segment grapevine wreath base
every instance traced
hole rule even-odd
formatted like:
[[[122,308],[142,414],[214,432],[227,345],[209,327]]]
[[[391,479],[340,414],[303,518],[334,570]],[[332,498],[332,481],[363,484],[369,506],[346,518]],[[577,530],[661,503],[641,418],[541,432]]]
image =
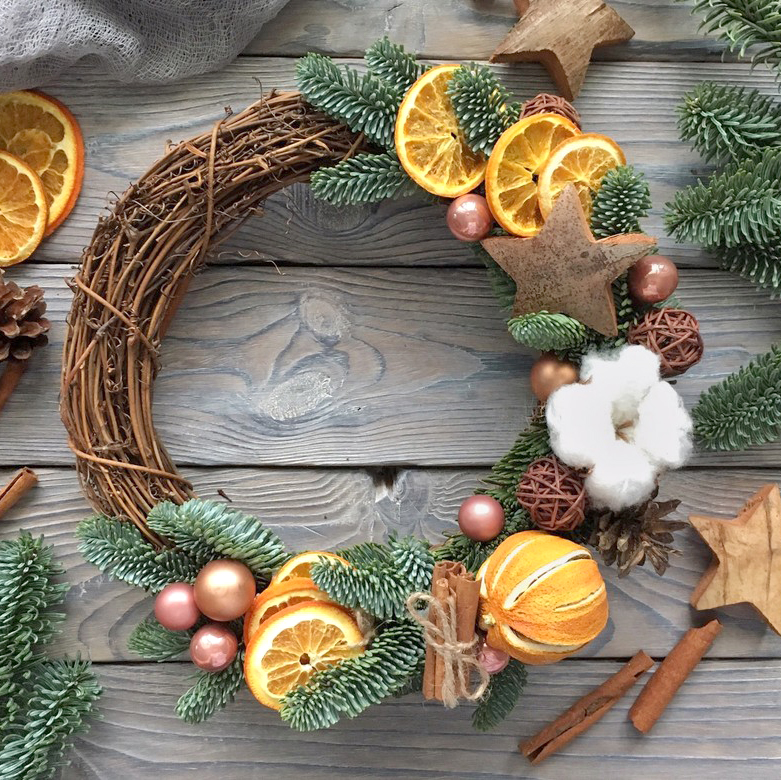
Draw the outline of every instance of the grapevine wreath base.
[[[309,54],[298,65],[301,93],[271,93],[239,114],[225,116],[210,132],[175,146],[120,198],[98,225],[75,279],[63,363],[61,409],[84,489],[99,514],[81,524],[79,534],[84,557],[112,576],[156,594],[155,617],[136,627],[129,647],[146,658],[164,661],[187,652],[202,671],[176,707],[183,719],[198,723],[228,703],[245,682],[257,699],[301,731],[326,727],[387,697],[417,690],[451,708],[459,701],[476,701],[475,726],[488,729],[510,713],[525,683],[525,664],[553,663],[581,649],[601,632],[609,618],[605,584],[585,541],[625,572],[648,559],[663,574],[677,525],[666,521],[653,500],[662,472],[683,465],[691,449],[691,423],[675,390],[660,377],[660,354],[671,347],[653,329],[654,312],[669,311],[678,273],[669,259],[647,256],[654,243],[638,226],[650,204],[647,185],[612,139],[582,131],[568,103],[542,95],[525,106],[515,102],[487,67],[450,65],[428,68],[385,38],[367,51],[368,74],[340,69],[327,58]],[[198,500],[159,440],[152,421],[152,395],[161,341],[192,276],[204,267],[208,254],[277,190],[311,178],[314,194],[340,206],[420,192],[451,198],[447,221],[456,237],[472,242],[508,315],[508,330],[515,339],[544,353],[532,368],[532,385],[542,405],[510,450],[459,512],[459,530],[437,548],[410,536],[333,552],[292,553],[259,521],[223,504]],[[543,210],[543,186],[555,187],[557,164],[585,148],[604,159],[590,190],[564,184]],[[464,166],[433,183],[416,135],[435,113],[440,118],[426,131],[441,135],[438,147]],[[518,222],[500,186],[517,170],[541,206]],[[517,140],[530,131],[540,175],[517,165]],[[702,355],[696,320],[690,319],[690,350],[675,363],[680,374]],[[575,284],[550,284],[549,271],[566,282],[581,277],[598,293],[584,310]],[[537,247],[550,254],[551,264],[518,262]],[[522,294],[533,281],[537,291],[532,310]]]

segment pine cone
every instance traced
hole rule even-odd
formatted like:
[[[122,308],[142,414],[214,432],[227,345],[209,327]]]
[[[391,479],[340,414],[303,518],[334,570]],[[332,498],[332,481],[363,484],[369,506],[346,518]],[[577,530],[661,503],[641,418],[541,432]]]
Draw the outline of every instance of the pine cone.
[[[673,547],[673,533],[686,527],[686,522],[663,519],[678,507],[681,501],[675,500],[662,502],[650,501],[636,509],[617,514],[606,512],[593,518],[593,527],[589,543],[599,551],[606,566],[617,565],[620,577],[624,576],[636,565],[643,566],[646,560],[650,561],[659,576],[663,575],[668,567],[670,555],[679,555],[680,551]]]
[[[35,285],[22,289],[16,283],[4,280],[4,274],[0,270],[0,362],[12,358],[23,361],[29,358],[34,348],[48,344],[47,334],[51,323],[43,316],[46,310],[43,289]]]

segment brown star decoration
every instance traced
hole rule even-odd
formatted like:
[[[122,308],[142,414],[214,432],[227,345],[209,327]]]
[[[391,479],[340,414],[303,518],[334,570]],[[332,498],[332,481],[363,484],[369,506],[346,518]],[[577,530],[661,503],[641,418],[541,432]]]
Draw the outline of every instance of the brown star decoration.
[[[711,549],[714,555],[709,567],[693,591],[690,604],[697,609],[704,610],[740,603],[748,603],[757,609],[774,630],[781,635],[781,495],[777,484],[769,484],[762,487],[750,500],[738,516],[731,520],[701,516],[690,516],[690,522]]]
[[[540,61],[546,66],[562,95],[570,101],[580,93],[594,48],[624,42],[634,37],[634,31],[616,11],[601,0],[514,0],[521,18],[491,56],[491,62],[517,62]]]
[[[507,236],[491,237],[481,241],[482,245],[503,270],[516,282],[517,288],[513,311],[515,316],[542,311],[567,314],[606,336],[615,337],[618,333],[615,306],[611,288],[612,282],[648,253],[657,240],[644,234],[624,234],[596,240],[589,228],[585,213],[574,185],[570,185],[559,197],[540,233],[531,239]]]

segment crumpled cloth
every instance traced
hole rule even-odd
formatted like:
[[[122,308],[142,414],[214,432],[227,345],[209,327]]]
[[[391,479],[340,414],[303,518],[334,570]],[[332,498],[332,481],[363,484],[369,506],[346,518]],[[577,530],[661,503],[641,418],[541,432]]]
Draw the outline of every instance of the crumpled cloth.
[[[85,60],[98,70],[126,82],[166,82],[220,68],[232,60],[289,0],[0,0],[0,91],[37,87],[50,81],[75,62]]]

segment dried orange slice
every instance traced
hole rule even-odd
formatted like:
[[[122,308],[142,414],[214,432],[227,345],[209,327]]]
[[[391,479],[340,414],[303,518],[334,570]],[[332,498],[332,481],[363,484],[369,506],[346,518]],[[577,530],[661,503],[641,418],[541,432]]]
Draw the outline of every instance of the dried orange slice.
[[[295,688],[306,683],[315,672],[361,654],[364,650],[363,637],[355,621],[349,613],[335,605],[319,602],[307,602],[283,609],[260,625],[246,650],[244,671],[246,681],[251,692],[261,703],[275,710],[280,708],[282,698]]]
[[[310,577],[312,565],[318,562],[323,558],[333,559],[349,566],[349,562],[334,553],[318,551],[311,551],[296,555],[285,563],[276,573],[273,578],[272,583],[278,583],[293,578]]]
[[[279,582],[273,583],[256,596],[244,619],[244,640],[247,645],[257,629],[262,622],[287,607],[306,602],[317,601],[330,603],[331,599],[317,587],[311,579],[302,577],[296,577]]]
[[[487,166],[485,183],[487,200],[494,217],[504,229],[513,234],[523,236],[532,236],[539,232],[544,222],[538,201],[538,176],[553,151],[561,142],[580,134],[578,127],[566,118],[556,114],[540,114],[524,118],[512,125],[501,135],[492,152]]]
[[[553,152],[540,173],[538,182],[540,206],[542,213],[545,218],[549,215],[558,196],[571,184],[575,185],[587,216],[591,216],[592,197],[599,189],[603,179],[608,171],[626,163],[626,159],[622,149],[611,139],[601,134],[582,134],[562,142]]]
[[[58,101],[41,93],[29,91],[21,91],[0,95],[0,150],[8,151],[28,164],[42,180],[49,208],[48,222],[45,234],[50,234],[67,216],[74,206],[82,184],[84,165],[84,148],[82,136],[78,123],[69,110]]]
[[[424,189],[438,196],[452,198],[468,193],[482,182],[487,162],[483,155],[472,152],[466,143],[447,93],[449,82],[459,65],[442,65],[428,70],[410,87],[398,111],[395,129],[395,146],[398,157],[407,174]]]
[[[48,211],[46,197],[41,180],[27,164],[10,154],[0,151],[0,267],[5,267],[21,262],[29,257],[41,241],[46,227]]]

